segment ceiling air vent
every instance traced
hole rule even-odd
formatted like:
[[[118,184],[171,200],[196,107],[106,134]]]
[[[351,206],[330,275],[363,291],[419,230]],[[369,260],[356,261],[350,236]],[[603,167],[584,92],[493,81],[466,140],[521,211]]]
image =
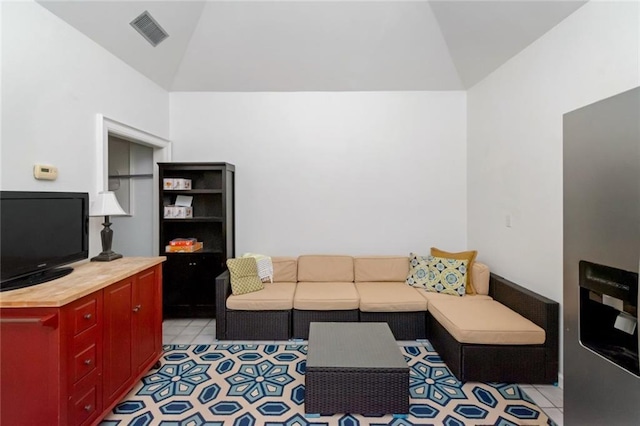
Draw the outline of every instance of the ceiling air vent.
[[[168,34],[146,10],[136,18],[130,23],[149,43],[155,47],[170,35]]]

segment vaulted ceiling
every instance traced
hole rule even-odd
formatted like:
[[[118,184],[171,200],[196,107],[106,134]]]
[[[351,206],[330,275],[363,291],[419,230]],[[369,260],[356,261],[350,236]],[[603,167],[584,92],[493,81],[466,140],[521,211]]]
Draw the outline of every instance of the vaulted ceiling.
[[[370,91],[415,90],[463,90],[474,85],[583,5],[586,1],[564,0],[543,1],[509,0],[487,1],[430,0],[414,1],[188,1],[57,1],[41,0],[40,4],[164,88],[171,91]],[[170,36],[156,47],[151,46],[129,23],[146,9]]]

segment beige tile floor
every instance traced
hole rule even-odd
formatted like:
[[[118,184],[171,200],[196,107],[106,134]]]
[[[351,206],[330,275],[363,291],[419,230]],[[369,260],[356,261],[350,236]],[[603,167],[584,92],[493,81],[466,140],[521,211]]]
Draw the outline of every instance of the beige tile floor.
[[[163,321],[163,344],[212,344],[216,342],[215,337],[215,319],[171,319]],[[530,396],[533,401],[552,419],[560,426],[563,426],[563,390],[558,387],[550,385],[538,385],[520,384],[521,389]],[[420,345],[420,342],[410,341],[397,343],[404,346]],[[270,344],[274,341],[267,341],[261,342],[251,341],[251,343],[264,344]]]

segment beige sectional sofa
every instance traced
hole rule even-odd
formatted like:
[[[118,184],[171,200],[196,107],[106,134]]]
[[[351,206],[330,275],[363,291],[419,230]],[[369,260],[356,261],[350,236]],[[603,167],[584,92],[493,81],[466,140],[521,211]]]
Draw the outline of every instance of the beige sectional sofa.
[[[397,340],[428,339],[459,380],[505,381],[524,383],[552,383],[557,380],[558,358],[558,304],[491,273],[486,265],[475,261],[470,272],[477,294],[462,297],[430,292],[407,285],[405,281],[409,272],[409,258],[405,256],[361,256],[305,255],[297,257],[273,257],[274,282],[265,284],[264,290],[240,295],[232,295],[227,271],[216,279],[216,338],[223,340],[280,340],[308,338],[309,323],[319,321],[371,321],[388,323]]]

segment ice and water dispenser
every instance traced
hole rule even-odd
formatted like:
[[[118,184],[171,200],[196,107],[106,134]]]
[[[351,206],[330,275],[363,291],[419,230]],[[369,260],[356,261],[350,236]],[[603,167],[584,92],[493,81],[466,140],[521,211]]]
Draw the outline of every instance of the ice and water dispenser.
[[[585,261],[580,261],[579,266],[580,301],[580,342],[586,347],[631,373],[640,377],[638,321],[638,273],[623,270]]]

